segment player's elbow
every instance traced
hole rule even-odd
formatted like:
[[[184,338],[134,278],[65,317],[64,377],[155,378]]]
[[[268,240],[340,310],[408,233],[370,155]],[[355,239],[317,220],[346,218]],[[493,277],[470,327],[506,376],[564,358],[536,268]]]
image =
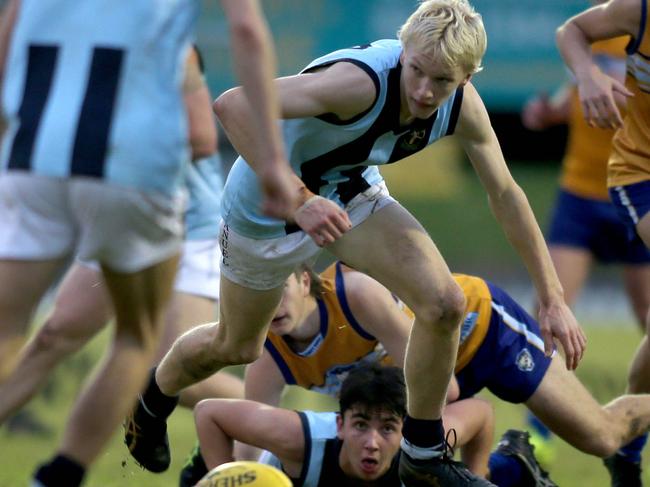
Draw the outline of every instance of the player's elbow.
[[[227,129],[231,119],[232,119],[237,112],[238,109],[241,109],[244,101],[244,97],[243,88],[237,87],[238,88],[233,88],[225,92],[216,99],[213,103],[213,110],[215,114],[224,127]]]

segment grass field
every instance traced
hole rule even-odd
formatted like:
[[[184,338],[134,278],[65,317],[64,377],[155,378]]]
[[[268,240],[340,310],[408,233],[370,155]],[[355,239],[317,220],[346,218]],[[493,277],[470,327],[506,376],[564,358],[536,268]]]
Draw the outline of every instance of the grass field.
[[[88,350],[76,356],[67,362],[55,373],[47,395],[39,397],[29,408],[53,430],[48,437],[36,437],[24,434],[12,434],[0,428],[0,442],[2,446],[0,458],[0,487],[16,487],[25,485],[36,464],[49,456],[54,449],[71,401],[80,385],[82,376],[88,365],[99,353],[104,337],[99,337]],[[177,485],[177,476],[185,456],[194,443],[194,427],[191,414],[187,411],[179,409],[170,420],[170,437],[173,450],[173,463],[169,471],[161,475],[144,472],[131,461],[120,434],[116,434],[108,450],[104,453],[91,472],[85,485],[89,487],[161,487]],[[624,390],[627,364],[639,338],[638,332],[627,323],[618,327],[588,326],[589,350],[577,373],[601,402],[608,401]],[[606,473],[599,460],[580,453],[557,439],[557,459],[551,467],[552,477],[561,487],[604,487],[608,485]],[[497,413],[497,436],[510,427],[522,427],[524,407],[502,403],[492,398]],[[285,397],[285,404],[290,407],[301,408],[326,409],[332,406],[332,401],[322,401],[319,396],[292,388]],[[650,475],[646,475],[645,480],[650,482]]]
[[[405,172],[397,173],[391,167],[389,178],[404,178],[404,184],[392,185],[395,194],[425,225],[454,270],[479,274],[499,282],[499,276],[505,273],[523,273],[523,268],[508,245],[488,209],[484,192],[473,174],[464,165],[453,163],[431,171],[422,171],[416,166],[430,161],[405,162]],[[106,338],[100,336],[84,351],[68,360],[55,374],[45,393],[28,408],[52,430],[48,436],[40,437],[11,433],[0,427],[0,487],[16,487],[25,485],[36,464],[50,456],[55,447],[69,408],[87,372],[98,357]],[[603,316],[603,322],[585,323],[590,340],[588,352],[578,373],[600,402],[606,402],[624,391],[627,366],[640,337],[632,323],[604,323],[608,317]],[[177,475],[186,455],[194,443],[195,433],[191,413],[179,409],[170,422],[170,434],[173,451],[172,469],[161,476],[142,471],[131,460],[119,434],[115,436],[110,446],[91,471],[85,485],[89,487],[161,487],[177,485]],[[599,460],[579,453],[557,440],[557,460],[551,467],[552,477],[562,487],[604,487],[608,485],[606,473]],[[546,220],[553,195],[555,167],[547,167],[518,165],[513,172],[527,193],[540,221]],[[524,408],[494,401],[497,413],[497,438],[508,427],[522,427]],[[302,391],[290,390],[284,399],[287,407],[323,409],[333,405]],[[412,174],[437,173],[433,180],[423,180],[408,186]],[[448,158],[456,158],[452,147]],[[416,188],[405,192],[404,187]]]

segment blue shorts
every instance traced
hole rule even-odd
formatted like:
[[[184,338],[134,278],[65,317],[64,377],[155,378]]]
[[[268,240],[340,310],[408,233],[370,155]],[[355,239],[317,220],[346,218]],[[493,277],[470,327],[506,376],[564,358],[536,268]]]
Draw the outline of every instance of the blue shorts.
[[[492,295],[492,314],[487,335],[469,364],[456,375],[460,389],[460,399],[471,397],[485,387],[502,400],[513,403],[526,402],[535,391],[541,382],[551,362],[551,358],[545,356],[543,342],[537,322],[504,291],[488,282],[489,289]]]
[[[623,220],[628,230],[628,235],[632,238],[639,238],[636,232],[636,226],[641,219],[650,211],[650,180],[646,180],[638,183],[622,186],[618,186],[609,188],[609,194],[618,212],[619,217]]]
[[[621,219],[616,206],[612,203],[578,196],[565,190],[560,190],[557,197],[548,238],[548,243],[554,245],[564,245],[572,247],[582,248],[591,252],[597,260],[603,263],[611,263],[616,262],[628,264],[639,264],[650,263],[650,253],[639,237],[631,238],[629,228]]]

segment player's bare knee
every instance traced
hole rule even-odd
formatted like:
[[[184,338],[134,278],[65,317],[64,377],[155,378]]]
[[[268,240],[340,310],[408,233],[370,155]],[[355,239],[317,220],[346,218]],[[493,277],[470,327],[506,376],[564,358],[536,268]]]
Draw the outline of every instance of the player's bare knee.
[[[430,297],[425,305],[420,307],[415,311],[416,317],[426,323],[430,323],[448,332],[453,332],[458,328],[465,309],[466,297],[458,285],[450,286],[442,292]]]
[[[201,421],[208,415],[210,407],[210,403],[211,399],[204,399],[195,404],[193,409],[193,413],[195,420],[197,424]]]
[[[38,331],[35,335],[31,346],[37,352],[44,352],[52,354],[65,354],[79,348],[85,342],[82,338],[70,333],[67,320],[48,319]]]

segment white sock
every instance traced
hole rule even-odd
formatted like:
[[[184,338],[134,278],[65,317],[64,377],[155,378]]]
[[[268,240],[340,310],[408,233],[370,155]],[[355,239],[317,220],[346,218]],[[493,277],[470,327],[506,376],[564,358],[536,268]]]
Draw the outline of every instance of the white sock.
[[[402,451],[406,453],[410,458],[418,460],[426,460],[442,456],[444,449],[444,443],[440,443],[432,447],[419,447],[414,445],[404,438],[402,438],[400,445]]]

